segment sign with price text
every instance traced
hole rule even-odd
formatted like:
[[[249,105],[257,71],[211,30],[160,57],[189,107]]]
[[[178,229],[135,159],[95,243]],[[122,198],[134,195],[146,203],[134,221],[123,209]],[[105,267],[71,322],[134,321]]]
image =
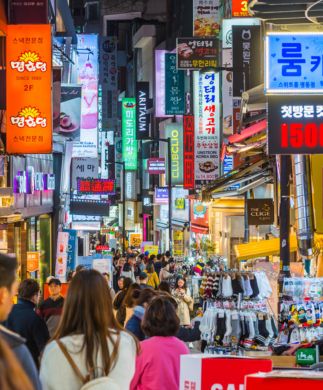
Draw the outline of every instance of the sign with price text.
[[[266,45],[265,88],[266,93],[279,95],[300,93],[305,94],[315,94],[323,92],[323,33],[312,32],[302,33],[289,33],[269,33],[266,37]]]

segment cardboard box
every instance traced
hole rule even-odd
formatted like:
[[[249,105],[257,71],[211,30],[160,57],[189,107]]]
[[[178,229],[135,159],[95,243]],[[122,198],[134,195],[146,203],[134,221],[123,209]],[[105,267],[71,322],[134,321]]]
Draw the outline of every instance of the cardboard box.
[[[200,354],[196,355],[187,355],[181,356],[180,390],[239,390],[243,389],[246,375],[259,372],[270,372],[272,369],[272,362],[267,359],[255,359],[243,357],[228,357]]]

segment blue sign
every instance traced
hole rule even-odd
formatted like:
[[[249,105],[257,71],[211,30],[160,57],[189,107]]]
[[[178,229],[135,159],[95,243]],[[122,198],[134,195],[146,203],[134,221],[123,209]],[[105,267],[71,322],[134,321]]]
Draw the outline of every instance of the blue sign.
[[[323,33],[295,33],[290,32],[286,33],[269,33],[266,38],[266,62],[265,89],[266,93],[278,95],[292,93],[315,94],[323,92]]]
[[[168,204],[169,198],[169,192],[167,187],[156,187],[155,190],[154,202],[157,204]]]
[[[222,164],[223,170],[223,175],[225,175],[232,171],[234,169],[234,165],[233,156],[231,155],[226,155],[224,159]],[[237,185],[233,185],[228,188],[229,191],[232,191],[240,188],[240,184],[235,184]]]
[[[64,229],[64,233],[65,232],[69,233],[68,245],[67,252],[67,274],[75,269],[76,252],[77,236],[77,231],[75,230]]]

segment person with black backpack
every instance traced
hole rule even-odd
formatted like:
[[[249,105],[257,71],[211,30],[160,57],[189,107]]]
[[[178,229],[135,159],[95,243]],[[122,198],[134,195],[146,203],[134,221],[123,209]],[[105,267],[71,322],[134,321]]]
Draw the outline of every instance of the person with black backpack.
[[[98,272],[94,270],[85,270],[74,277],[70,284],[63,311],[61,321],[52,341],[46,346],[41,363],[40,377],[44,390],[107,390],[123,390],[128,389],[135,371],[135,362],[138,349],[136,339],[127,332],[123,331],[113,315],[111,298],[104,277]],[[127,366],[125,371],[125,361]]]

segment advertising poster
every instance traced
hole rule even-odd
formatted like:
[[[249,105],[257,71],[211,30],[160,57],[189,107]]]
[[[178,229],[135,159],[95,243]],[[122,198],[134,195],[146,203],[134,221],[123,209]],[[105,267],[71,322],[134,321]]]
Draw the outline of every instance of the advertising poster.
[[[199,201],[191,201],[190,216],[190,218],[191,224],[196,225],[207,228],[209,227],[209,215],[208,208],[207,204],[204,203]]]
[[[86,145],[88,143],[93,145],[97,151],[98,133],[97,135],[98,125],[98,36],[95,34],[78,34],[78,39],[77,50],[78,54],[77,67],[77,84],[82,85],[81,123],[81,128],[80,141]],[[93,157],[93,155],[83,156],[86,157]]]
[[[265,89],[267,93],[276,94],[295,94],[299,93],[312,94],[323,92],[323,63],[322,59],[323,43],[323,32],[314,33],[309,31],[308,33],[269,33],[266,38],[266,64]]]
[[[40,252],[27,252],[27,272],[32,273],[30,272],[35,272],[39,270],[40,262]]]
[[[59,124],[58,133],[71,139],[80,141],[80,132],[81,110],[81,104],[82,88],[80,85],[62,84],[61,89],[60,117]]]
[[[183,185],[183,125],[178,123],[172,123],[167,125],[165,129],[166,138],[171,138],[171,147],[170,145],[171,153],[171,185]],[[170,179],[166,175],[167,181]]]
[[[220,8],[221,4],[220,0],[193,0],[193,35],[196,37],[217,36],[220,30],[221,12]]]
[[[170,53],[165,53],[165,81],[166,85],[165,90],[165,111],[166,115],[183,115],[185,111],[185,104],[184,81],[184,71],[177,69],[176,62],[176,54]]]
[[[205,38],[201,39],[195,38],[177,38],[177,69],[189,70],[198,70],[203,68],[212,67],[216,67],[217,63],[218,47],[219,43],[217,39],[209,39]]]
[[[137,170],[138,164],[138,157],[137,159],[138,150],[136,136],[136,102],[135,98],[123,98],[122,101],[122,155],[125,162],[125,170]]]
[[[195,182],[197,186],[208,183],[218,177],[220,173],[220,122],[219,81],[219,73],[209,72],[202,73],[194,72],[194,99],[195,125]]]
[[[140,248],[142,241],[142,237],[141,233],[130,233],[129,236],[129,245],[132,247],[136,248]]]
[[[262,39],[260,26],[232,26],[233,66],[235,70],[233,80],[233,97],[240,97],[243,92],[257,86],[263,82],[262,65],[262,61],[259,55],[262,51],[261,46]]]
[[[183,157],[183,162],[184,188],[189,189],[194,189],[195,185],[195,179],[194,172],[195,174],[194,149],[194,140],[195,136],[194,131],[194,115],[183,115],[183,138],[184,136],[183,145],[184,150]]]
[[[45,25],[8,25],[6,41],[6,112],[7,116],[6,127],[6,149],[9,154],[44,154],[52,152],[52,59],[51,36],[51,24]]]
[[[69,238],[69,233],[67,232],[58,232],[57,244],[56,259],[55,273],[55,277],[61,280],[61,282],[65,282],[66,280],[67,266],[68,250]]]

